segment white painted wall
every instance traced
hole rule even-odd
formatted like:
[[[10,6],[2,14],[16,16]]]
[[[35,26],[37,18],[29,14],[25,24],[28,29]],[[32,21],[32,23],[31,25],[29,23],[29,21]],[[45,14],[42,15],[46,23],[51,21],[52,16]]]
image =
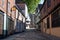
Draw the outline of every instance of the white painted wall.
[[[18,16],[18,10],[16,8],[16,19]]]
[[[25,16],[29,22],[30,21],[31,21],[29,16],[28,9],[27,5],[25,5]]]
[[[19,20],[22,21],[22,15],[19,11]]]

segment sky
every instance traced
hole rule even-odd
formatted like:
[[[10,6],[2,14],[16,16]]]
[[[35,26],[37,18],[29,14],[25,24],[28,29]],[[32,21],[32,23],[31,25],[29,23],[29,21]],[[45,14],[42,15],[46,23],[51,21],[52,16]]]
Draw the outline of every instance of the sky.
[[[43,4],[44,0],[41,0],[39,4]],[[30,20],[29,14],[27,14],[28,19],[26,20]]]
[[[44,0],[41,0],[39,4],[43,4]]]

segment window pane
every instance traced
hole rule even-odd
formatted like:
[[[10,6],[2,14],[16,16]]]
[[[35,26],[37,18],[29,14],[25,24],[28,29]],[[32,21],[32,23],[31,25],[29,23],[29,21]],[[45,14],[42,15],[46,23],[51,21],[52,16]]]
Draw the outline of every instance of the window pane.
[[[52,26],[55,27],[59,27],[60,25],[60,14],[58,9],[56,12],[52,14]]]

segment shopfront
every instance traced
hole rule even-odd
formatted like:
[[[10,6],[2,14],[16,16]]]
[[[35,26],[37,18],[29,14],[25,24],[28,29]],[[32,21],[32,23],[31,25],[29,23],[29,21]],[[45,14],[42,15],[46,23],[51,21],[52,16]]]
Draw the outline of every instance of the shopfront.
[[[4,21],[4,15],[2,11],[0,11],[0,35],[4,34],[3,33],[3,30],[2,32],[4,24],[4,23],[3,19]]]

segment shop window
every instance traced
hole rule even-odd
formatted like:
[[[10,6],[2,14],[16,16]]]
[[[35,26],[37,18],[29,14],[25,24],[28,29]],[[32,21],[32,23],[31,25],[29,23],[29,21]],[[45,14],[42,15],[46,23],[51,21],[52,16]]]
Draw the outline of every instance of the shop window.
[[[49,8],[51,5],[51,0],[47,0],[47,7]]]
[[[51,27],[50,26],[50,22],[48,17],[47,19],[47,28]]]
[[[9,18],[8,17],[8,22],[9,30],[11,30],[13,28],[14,24],[14,22]]]
[[[60,11],[58,10],[52,14],[52,27],[59,27],[60,25]]]

